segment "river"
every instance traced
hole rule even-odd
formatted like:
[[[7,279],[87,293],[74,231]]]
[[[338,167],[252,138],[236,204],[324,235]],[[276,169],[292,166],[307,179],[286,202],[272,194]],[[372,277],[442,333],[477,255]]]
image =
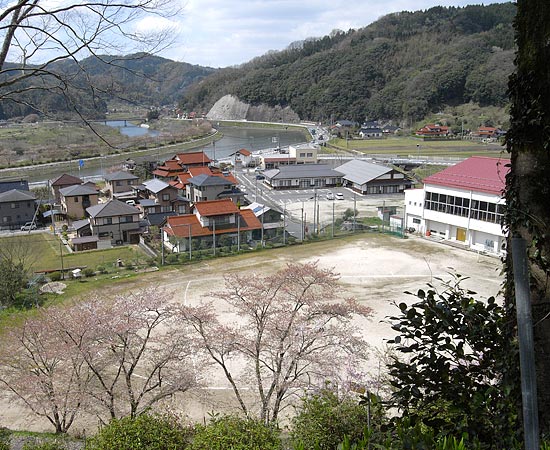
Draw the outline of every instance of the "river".
[[[113,170],[113,167],[120,166],[120,161],[128,158],[138,162],[146,160],[163,161],[172,157],[179,152],[197,151],[201,150],[205,152],[209,158],[221,160],[227,158],[233,153],[242,148],[255,151],[277,147],[277,140],[281,147],[304,142],[305,138],[303,133],[294,128],[277,130],[269,128],[253,128],[218,126],[219,131],[224,135],[218,142],[213,139],[208,145],[200,146],[192,150],[178,150],[176,145],[174,148],[158,147],[156,154],[150,150],[143,156],[137,156],[131,153],[124,155],[109,155],[99,158],[94,158],[93,163],[89,160],[85,160],[80,168],[78,160],[33,166],[19,169],[17,177],[26,178],[32,186],[43,185],[50,179],[54,178],[61,174],[66,173],[85,179],[100,179],[107,173]],[[142,134],[153,131],[135,126],[122,127],[121,131],[135,128],[141,130]]]

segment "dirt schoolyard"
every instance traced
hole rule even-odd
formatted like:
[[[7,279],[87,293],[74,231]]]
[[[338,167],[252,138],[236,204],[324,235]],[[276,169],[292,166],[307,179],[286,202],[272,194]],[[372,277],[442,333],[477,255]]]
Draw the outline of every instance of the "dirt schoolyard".
[[[229,272],[260,274],[272,273],[289,263],[317,261],[320,267],[332,269],[339,274],[342,291],[341,299],[351,296],[373,309],[373,315],[369,320],[357,321],[357,328],[373,348],[372,368],[379,367],[375,349],[384,349],[386,339],[393,338],[393,332],[385,319],[399,311],[395,305],[401,302],[412,303],[417,298],[405,293],[427,288],[427,283],[438,285],[437,278],[451,279],[450,273],[459,273],[465,278],[461,286],[477,292],[476,298],[485,299],[491,296],[498,296],[502,281],[500,259],[459,249],[418,237],[404,239],[372,233],[347,238],[254,253],[246,256],[222,258],[179,268],[144,275],[127,285],[118,285],[112,290],[134,289],[140,285],[154,284],[163,287],[172,293],[174,302],[199,305],[211,292],[223,288],[223,275]],[[232,411],[232,398],[223,377],[213,372],[206,390],[174,398],[168,406],[195,421],[204,421],[212,411],[223,412]],[[12,429],[39,431],[52,431],[51,425],[28,411],[25,406],[1,396],[0,401],[0,425]],[[97,426],[97,418],[83,417],[73,428],[74,433],[86,428],[88,434],[92,434]],[[102,290],[104,296],[107,289]]]

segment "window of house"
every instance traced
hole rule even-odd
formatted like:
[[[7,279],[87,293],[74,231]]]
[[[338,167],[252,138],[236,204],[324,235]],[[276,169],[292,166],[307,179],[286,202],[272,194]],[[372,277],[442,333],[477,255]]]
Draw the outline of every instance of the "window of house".
[[[112,218],[108,217],[109,218],[104,218],[104,224],[109,225],[113,224],[112,223]]]
[[[74,202],[77,203],[79,202],[79,198],[78,197],[74,197]]]
[[[307,153],[307,157],[309,158],[313,157],[313,153]]]
[[[413,223],[416,224],[420,224],[421,222],[421,220],[417,218],[413,218]]]
[[[169,201],[170,199],[170,195],[166,193],[164,194],[162,194],[162,200],[165,201]]]
[[[130,216],[123,216],[121,219],[122,222],[129,223],[133,222],[133,216],[129,215]]]
[[[122,181],[117,181],[115,182],[116,186],[122,186]]]

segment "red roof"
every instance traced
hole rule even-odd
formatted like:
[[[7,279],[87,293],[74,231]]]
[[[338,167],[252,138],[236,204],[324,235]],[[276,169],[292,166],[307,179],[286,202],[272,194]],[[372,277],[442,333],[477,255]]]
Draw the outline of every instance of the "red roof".
[[[167,226],[163,229],[170,235],[183,238],[189,237],[189,229],[190,227],[192,237],[207,236],[212,235],[213,230],[208,227],[203,227],[200,223],[196,215],[192,214],[187,215],[171,216],[167,217]],[[233,227],[228,228],[227,225],[223,228],[214,230],[216,235],[246,231],[257,229],[261,229],[261,223],[250,209],[237,211],[241,217],[240,223],[235,223]]]
[[[440,172],[430,176],[423,180],[425,185],[435,185],[487,193],[501,195],[505,187],[505,178],[510,169],[508,166],[510,160],[496,158],[473,156],[453,166],[447,168]]]
[[[447,135],[449,132],[449,127],[436,124],[426,124],[425,126],[416,131],[417,136],[418,135],[433,135],[437,136],[442,135]]]
[[[225,215],[235,213],[239,211],[236,205],[228,198],[216,200],[207,201],[203,201],[195,203],[195,208],[201,216],[205,216],[206,217],[210,216]]]
[[[180,164],[185,165],[196,165],[201,164],[205,165],[211,162],[210,158],[203,152],[201,150],[200,152],[180,153],[176,155],[173,159],[178,160]]]
[[[236,152],[244,156],[250,156],[251,154],[251,152],[246,149],[243,148],[237,151],[239,152]]]

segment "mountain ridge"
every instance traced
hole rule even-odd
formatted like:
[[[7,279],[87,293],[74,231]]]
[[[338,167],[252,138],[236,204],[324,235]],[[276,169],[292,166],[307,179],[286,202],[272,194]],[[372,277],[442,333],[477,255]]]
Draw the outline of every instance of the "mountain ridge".
[[[266,105],[294,110],[302,119],[326,121],[333,119],[347,118],[360,121],[368,117],[415,121],[447,108],[472,102],[485,106],[507,106],[507,78],[513,70],[514,40],[512,23],[516,6],[510,3],[483,6],[477,5],[462,7],[436,7],[423,11],[393,13],[381,18],[367,27],[346,32],[335,32],[321,38],[304,40],[302,46],[294,46],[278,52],[269,52],[237,67],[220,69],[188,88],[180,105],[185,109],[208,111],[216,101],[226,95],[231,95],[250,105]]]

